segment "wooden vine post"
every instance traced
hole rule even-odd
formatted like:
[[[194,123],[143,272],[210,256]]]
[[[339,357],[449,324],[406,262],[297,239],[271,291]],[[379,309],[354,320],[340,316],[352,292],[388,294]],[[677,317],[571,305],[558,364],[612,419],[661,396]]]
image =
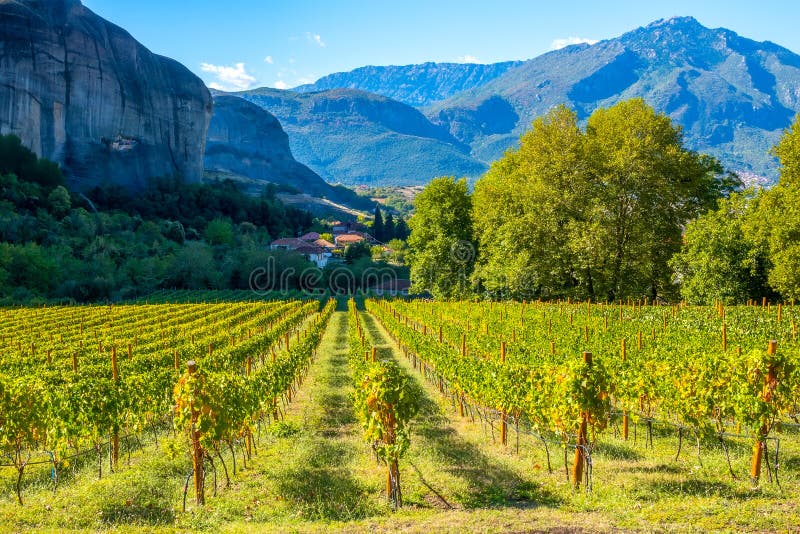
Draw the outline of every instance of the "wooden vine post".
[[[727,351],[727,327],[726,323],[723,323],[722,328],[722,348],[723,352]]]
[[[193,474],[196,502],[199,506],[205,504],[203,477],[203,450],[200,441],[200,433],[197,427],[197,423],[199,415],[199,411],[196,406],[192,406],[191,413],[191,434],[192,454]],[[194,360],[187,361],[187,370],[189,375],[193,375],[196,371],[197,367]]]
[[[507,434],[508,432],[507,415],[505,408],[501,412],[501,416],[500,437],[502,445],[507,445]],[[506,358],[506,353],[507,347],[505,341],[502,341],[500,348],[500,356],[501,364],[505,364]]]
[[[629,436],[629,415],[627,410],[623,410],[623,415],[622,428],[623,440],[627,441]],[[626,355],[627,351],[626,342],[626,338],[622,338],[621,343],[621,352],[622,362],[626,362]]]
[[[577,438],[572,473],[572,479],[573,485],[577,490],[580,486],[583,478],[583,468],[586,461],[586,448],[588,444],[587,434],[588,432],[588,413],[584,410],[581,414],[581,421]],[[583,355],[584,362],[591,366],[592,362],[592,352],[584,352]]]
[[[762,460],[766,452],[766,439],[769,429],[766,424],[762,424],[758,432],[758,436],[753,448],[751,479],[754,485],[757,485],[760,477]],[[762,392],[762,399],[768,403],[772,401],[772,393],[777,385],[776,371],[773,364],[769,366]],[[777,340],[770,340],[768,344],[768,354],[773,356],[776,352],[777,346]]]
[[[114,470],[118,467],[119,449],[119,432],[117,426],[115,425],[113,430],[112,439],[112,466]],[[112,347],[112,355],[111,359],[112,369],[112,378],[116,386],[119,382],[119,374],[116,350],[116,347]]]

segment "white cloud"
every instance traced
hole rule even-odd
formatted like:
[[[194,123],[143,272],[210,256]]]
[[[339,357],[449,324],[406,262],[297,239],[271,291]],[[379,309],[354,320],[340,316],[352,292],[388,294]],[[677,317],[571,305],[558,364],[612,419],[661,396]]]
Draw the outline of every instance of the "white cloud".
[[[550,48],[552,50],[558,50],[566,47],[572,45],[584,43],[592,45],[598,42],[599,40],[580,37],[571,36],[566,38],[558,38],[552,41]]]
[[[291,86],[283,80],[278,80],[273,84],[274,88],[284,90],[288,89]]]
[[[324,48],[326,44],[322,39],[320,35],[309,32],[306,32],[305,35],[307,40],[312,43]]]
[[[253,86],[256,82],[256,78],[247,73],[245,67],[244,63],[237,63],[233,66],[225,66],[202,63],[201,70],[215,75],[217,80],[209,84],[210,88],[219,90],[232,91],[246,90]]]
[[[463,56],[459,56],[457,59],[457,62],[462,63],[480,63],[480,60],[476,57],[472,55],[467,54]]]
[[[274,62],[273,58],[271,55],[267,55],[264,59],[264,63],[265,62],[268,64],[273,64]]]

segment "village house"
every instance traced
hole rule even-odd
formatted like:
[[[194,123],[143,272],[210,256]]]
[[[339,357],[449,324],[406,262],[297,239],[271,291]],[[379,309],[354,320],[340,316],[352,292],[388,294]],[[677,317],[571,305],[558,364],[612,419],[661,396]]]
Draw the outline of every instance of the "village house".
[[[333,256],[332,250],[322,246],[319,246],[312,242],[307,241],[301,238],[281,238],[272,242],[270,246],[271,250],[285,250],[295,252],[303,256],[308,260],[314,263],[319,268],[324,268]],[[319,234],[315,234],[317,239],[319,239]]]

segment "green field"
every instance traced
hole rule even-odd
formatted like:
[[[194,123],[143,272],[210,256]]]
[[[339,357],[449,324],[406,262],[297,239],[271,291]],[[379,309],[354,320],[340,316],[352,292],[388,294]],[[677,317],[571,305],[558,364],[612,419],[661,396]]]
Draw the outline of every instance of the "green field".
[[[444,303],[368,301],[353,315],[343,301],[325,307],[315,301],[231,302],[238,295],[175,295],[174,300],[205,303],[171,304],[164,293],[148,304],[1,309],[0,319],[0,531],[362,531],[457,532],[661,530],[698,531],[788,531],[800,524],[800,430],[796,424],[798,383],[797,313],[794,306],[702,307],[569,303]],[[410,424],[410,445],[399,463],[404,506],[394,511],[385,492],[386,466],[377,460],[354,405],[353,353],[374,347],[378,361],[395,361],[419,395],[419,411]],[[203,372],[210,411],[206,437],[205,506],[194,503],[191,450],[184,420],[174,412],[176,384],[185,379],[189,359]],[[576,487],[571,479],[578,428],[585,412],[588,418],[587,449],[592,473]],[[759,483],[751,481],[753,449],[767,429]],[[113,462],[113,434],[118,434],[118,460]],[[583,365],[583,352],[592,352],[592,366]],[[768,355],[768,341],[778,341],[775,355]],[[357,317],[364,340],[353,336]],[[500,443],[504,413],[507,443]],[[623,436],[623,416],[628,415],[628,437]]]

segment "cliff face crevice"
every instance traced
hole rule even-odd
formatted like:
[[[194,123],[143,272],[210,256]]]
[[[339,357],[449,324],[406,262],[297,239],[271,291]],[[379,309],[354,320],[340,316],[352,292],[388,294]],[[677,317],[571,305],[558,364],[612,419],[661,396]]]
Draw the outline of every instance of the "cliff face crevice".
[[[60,163],[72,186],[81,189],[104,183],[117,183],[136,188],[143,186],[149,177],[180,174],[188,181],[201,180],[203,170],[202,159],[212,105],[211,97],[203,82],[183,66],[172,60],[152,53],[122,29],[104,20],[74,0],[0,0],[0,133],[17,135],[37,154]]]

